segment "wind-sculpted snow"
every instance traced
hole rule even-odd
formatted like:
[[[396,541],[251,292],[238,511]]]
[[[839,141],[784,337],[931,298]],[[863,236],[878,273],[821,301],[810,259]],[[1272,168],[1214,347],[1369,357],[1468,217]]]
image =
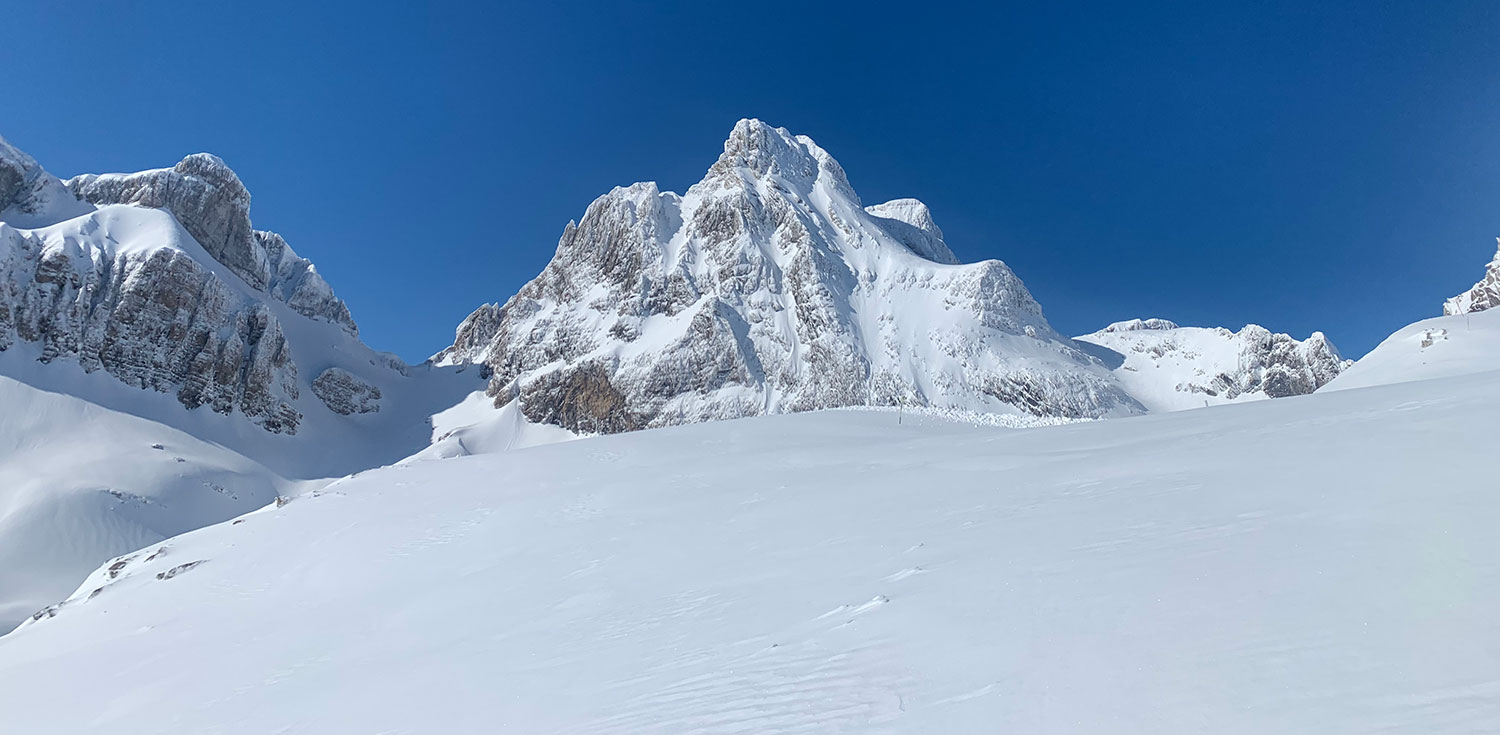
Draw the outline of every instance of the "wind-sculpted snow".
[[[1102,365],[1052,329],[1022,282],[999,260],[959,266],[924,204],[907,198],[865,209],[838,163],[811,140],[754,120],[739,121],[705,178],[680,196],[644,182],[617,189],[591,203],[580,221],[567,224],[552,262],[504,306],[484,305],[459,326],[454,345],[434,357],[439,364],[482,362],[493,374],[489,390],[500,406],[516,400],[528,419],[586,433],[610,433],[657,426],[852,405],[916,405],[1064,417],[1097,417],[1142,411]]]
[[[1469,290],[1445,301],[1443,313],[1448,316],[1472,313],[1487,310],[1500,305],[1500,248],[1487,266],[1484,277]],[[1499,237],[1496,244],[1500,244]]]
[[[1153,411],[1179,410],[1244,400],[1284,397],[1312,393],[1335,378],[1350,365],[1320,331],[1301,341],[1251,323],[1235,333],[1223,328],[1181,327],[1165,319],[1136,319],[1118,322],[1092,334],[1076,337],[1078,341],[1103,347],[1119,355],[1114,371],[1129,392]]]

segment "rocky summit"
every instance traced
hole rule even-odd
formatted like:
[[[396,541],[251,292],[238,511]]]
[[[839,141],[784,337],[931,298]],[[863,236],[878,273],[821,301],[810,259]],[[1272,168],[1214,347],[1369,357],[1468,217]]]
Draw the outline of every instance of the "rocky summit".
[[[507,302],[482,306],[458,327],[454,344],[433,357],[439,363],[481,363],[492,372],[489,391],[499,406],[516,400],[527,419],[586,433],[607,433],[699,421],[857,405],[913,405],[1044,416],[1099,417],[1142,412],[1106,366],[1053,329],[1020,279],[998,259],[960,265],[925,204],[910,198],[864,207],[840,164],[813,140],[750,118],[737,123],[704,179],[679,196],[647,182],[615,189],[591,203],[580,220],[566,225],[551,263]]]

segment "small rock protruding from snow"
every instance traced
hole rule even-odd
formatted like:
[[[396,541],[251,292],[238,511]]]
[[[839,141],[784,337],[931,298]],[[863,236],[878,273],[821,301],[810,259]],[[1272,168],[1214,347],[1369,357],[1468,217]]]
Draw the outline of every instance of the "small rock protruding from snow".
[[[1484,277],[1467,291],[1447,300],[1444,304],[1444,315],[1449,316],[1467,314],[1482,311],[1500,306],[1500,247],[1497,247],[1497,253],[1487,266]],[[1500,246],[1500,238],[1497,238],[1497,246]]]
[[[322,372],[311,384],[312,390],[330,410],[342,415],[372,413],[380,411],[381,390],[339,367],[330,367]]]

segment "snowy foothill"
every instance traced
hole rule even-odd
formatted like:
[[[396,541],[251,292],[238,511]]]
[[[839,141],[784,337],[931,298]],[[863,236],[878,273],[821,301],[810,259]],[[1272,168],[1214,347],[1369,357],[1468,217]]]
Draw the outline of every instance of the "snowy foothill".
[[[1500,545],[1488,522],[1497,512],[1487,430],[1500,407],[1500,372],[1480,373],[1229,406],[1023,430],[972,426],[929,415],[849,410],[766,417],[630,433],[371,470],[242,517],[145,547],[103,566],[62,605],[0,640],[0,710],[19,732],[476,732],[544,733],[829,732],[1238,733],[1497,732],[1494,610],[1500,603]]]

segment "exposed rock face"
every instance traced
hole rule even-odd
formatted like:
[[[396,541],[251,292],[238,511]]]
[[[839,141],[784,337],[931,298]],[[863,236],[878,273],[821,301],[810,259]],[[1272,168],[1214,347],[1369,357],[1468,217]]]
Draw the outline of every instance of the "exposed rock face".
[[[1344,360],[1320,331],[1301,341],[1252,324],[1235,333],[1223,328],[1182,327],[1162,318],[1119,322],[1077,340],[1105,347],[1121,355],[1116,372],[1128,390],[1152,410],[1175,410],[1250,398],[1277,398],[1311,393],[1334,379],[1353,362]]]
[[[1487,267],[1485,276],[1468,291],[1447,300],[1444,305],[1444,315],[1457,315],[1478,312],[1500,306],[1500,249]],[[1497,238],[1497,245],[1500,245],[1500,238]]]
[[[333,412],[343,415],[360,414],[379,412],[381,395],[380,390],[341,368],[332,367],[323,371],[311,384],[312,390]]]
[[[337,298],[309,261],[296,255],[278,234],[253,230],[249,214],[251,196],[235,173],[218,157],[204,153],[189,155],[174,167],[131,174],[84,174],[66,181],[68,189],[79,198],[96,205],[126,204],[170,211],[194,239],[216,260],[223,264],[253,288],[270,293],[304,315],[337,323],[352,335],[358,331],[344,303]]]
[[[290,402],[297,398],[296,368],[276,317],[266,306],[243,297],[173,243],[125,242],[113,250],[100,247],[90,235],[100,230],[141,233],[145,239],[187,237],[168,214],[111,207],[45,230],[25,231],[0,223],[0,351],[20,341],[40,343],[42,363],[61,358],[74,359],[86,371],[104,370],[128,385],[174,393],[188,409],[206,405],[223,414],[237,409],[271,432],[294,432],[301,417]]]
[[[0,137],[0,220],[17,227],[31,227],[49,224],[86,213],[93,208],[78,199],[56,178],[50,175],[28,155],[8,144],[4,139]]]
[[[616,189],[592,203],[581,220],[565,227],[553,261],[504,306],[484,305],[459,326],[454,345],[434,357],[440,363],[482,362],[493,371],[490,390],[499,405],[518,398],[526,418],[591,433],[841,406],[912,404],[1090,418],[1142,410],[1101,364],[1051,329],[1023,283],[999,260],[959,266],[924,204],[909,199],[863,208],[837,161],[812,141],[751,119],[738,123],[704,179],[680,196],[644,182]]]

